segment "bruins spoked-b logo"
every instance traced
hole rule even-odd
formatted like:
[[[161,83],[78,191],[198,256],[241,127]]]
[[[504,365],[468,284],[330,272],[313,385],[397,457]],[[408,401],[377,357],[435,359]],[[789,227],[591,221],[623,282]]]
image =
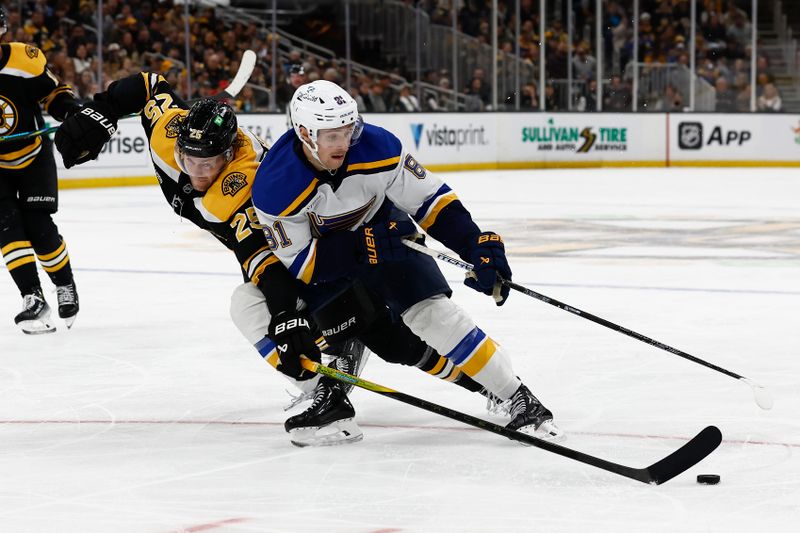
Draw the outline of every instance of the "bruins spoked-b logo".
[[[15,128],[17,124],[17,111],[13,103],[0,95],[0,135],[10,134]]]
[[[223,194],[233,196],[247,185],[246,174],[239,172],[232,172],[224,177],[222,180],[221,187]]]
[[[176,115],[165,125],[166,135],[167,138],[177,138],[179,134],[179,128],[185,117],[184,115]]]

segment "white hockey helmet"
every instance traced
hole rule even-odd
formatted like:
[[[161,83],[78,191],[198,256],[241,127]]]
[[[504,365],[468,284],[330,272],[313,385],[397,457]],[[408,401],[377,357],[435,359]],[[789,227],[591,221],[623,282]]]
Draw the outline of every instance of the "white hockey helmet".
[[[289,109],[292,126],[297,136],[316,156],[318,135],[320,130],[338,128],[352,124],[354,128],[350,143],[352,145],[356,143],[363,127],[363,123],[358,111],[356,102],[345,89],[334,83],[326,80],[318,80],[301,86],[294,92]],[[307,143],[303,138],[300,131],[300,127],[305,127],[311,140],[311,144]]]

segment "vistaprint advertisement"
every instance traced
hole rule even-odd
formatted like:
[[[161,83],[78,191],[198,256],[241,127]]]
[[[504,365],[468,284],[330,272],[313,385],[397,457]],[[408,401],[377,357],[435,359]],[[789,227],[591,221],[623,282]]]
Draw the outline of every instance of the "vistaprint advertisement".
[[[788,114],[731,114],[533,113],[410,113],[406,114],[364,114],[365,121],[383,127],[397,136],[414,158],[427,168],[436,171],[502,168],[553,168],[574,166],[633,165],[663,166],[676,165],[759,165],[796,165],[800,158],[800,116]],[[116,180],[123,178],[153,176],[153,171],[146,139],[138,118],[119,120],[118,130],[96,160],[67,170],[63,168],[59,154],[55,152],[61,180],[88,178]],[[270,145],[288,130],[285,114],[240,114],[238,118],[239,124],[262,138]]]

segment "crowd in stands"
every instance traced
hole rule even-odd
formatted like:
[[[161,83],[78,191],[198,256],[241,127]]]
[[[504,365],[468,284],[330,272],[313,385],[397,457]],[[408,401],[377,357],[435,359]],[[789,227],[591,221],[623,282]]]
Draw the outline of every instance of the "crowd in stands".
[[[752,2],[748,0],[700,0],[697,5],[696,71],[699,78],[717,90],[716,111],[750,111],[750,64],[752,29],[749,13]],[[687,104],[688,80],[679,66],[689,67],[690,0],[639,0],[638,62],[644,65],[640,68],[639,110],[683,110]],[[572,64],[574,84],[572,92],[566,90],[569,64],[569,35],[565,22],[568,16],[566,2],[560,2],[561,11],[550,13],[545,22],[546,83],[544,94],[547,110],[595,110],[596,98],[595,1],[573,0]],[[614,111],[632,110],[631,62],[634,55],[633,0],[603,1],[603,63],[608,81],[604,83],[603,109]],[[514,0],[498,0],[498,48],[513,55],[518,44],[522,59],[534,65],[540,62],[539,1],[520,0],[519,39],[514,29],[517,25]],[[457,16],[458,29],[484,43],[491,43],[491,0],[465,0]],[[781,101],[765,55],[758,55],[756,79],[759,111],[781,111]],[[419,0],[418,5],[427,12],[434,23],[450,25],[453,17],[451,0]],[[524,107],[539,108],[538,78],[522,88]],[[477,75],[464,84],[463,91],[482,96],[488,90],[486,80]],[[570,107],[567,95],[571,92],[573,100]],[[480,98],[487,108],[486,98]],[[507,102],[512,95],[504,95]]]
[[[250,81],[235,103],[241,111],[263,111],[270,108],[273,62],[271,37],[254,23],[221,21],[210,6],[193,8],[189,22],[190,76],[187,72],[183,5],[169,0],[103,0],[102,19],[98,27],[98,7],[94,0],[26,0],[8,5],[10,31],[2,39],[33,43],[46,53],[53,73],[74,87],[80,97],[89,98],[115,80],[143,70],[161,72],[183,98],[208,97],[223,89],[235,73],[243,50],[256,50],[259,60]],[[274,107],[283,111],[297,85],[322,78],[347,86],[362,112],[438,111],[452,109],[452,81],[447,70],[427,70],[423,82],[440,90],[423,92],[421,99],[403,79],[400,67],[383,74],[354,73],[349,80],[344,60],[320,61],[295,49],[277,61]],[[550,13],[546,26],[546,84],[542,91],[537,78],[522,80],[520,92],[498,95],[507,108],[519,98],[521,109],[536,110],[544,97],[546,110],[597,110],[596,51],[594,47],[594,1],[574,0],[574,26],[572,48],[572,91],[566,85],[570,61],[565,12]],[[638,101],[640,110],[679,111],[688,106],[688,79],[680,67],[689,65],[689,0],[640,0],[639,45],[640,79]],[[717,111],[748,111],[750,99],[750,53],[751,25],[747,9],[751,0],[702,0],[697,7],[696,61],[698,77],[715,90]],[[605,76],[602,106],[605,111],[631,111],[633,40],[631,0],[603,2],[604,47],[602,51]],[[518,44],[523,60],[539,68],[539,1],[520,0],[520,36],[515,38],[514,0],[498,0],[498,36],[502,53],[515,54]],[[482,42],[491,42],[491,0],[465,0],[457,14],[458,29]],[[491,82],[484,68],[474,68],[456,90],[464,94],[464,110],[476,111],[491,109]],[[758,109],[779,112],[783,106],[765,55],[757,56]],[[427,12],[432,23],[451,25],[453,0],[405,0]],[[98,30],[102,35],[102,49],[98,50]]]

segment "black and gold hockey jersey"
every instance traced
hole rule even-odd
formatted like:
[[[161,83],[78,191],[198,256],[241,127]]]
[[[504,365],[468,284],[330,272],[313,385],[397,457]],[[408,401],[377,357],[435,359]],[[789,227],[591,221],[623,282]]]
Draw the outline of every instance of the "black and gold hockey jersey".
[[[151,157],[162,193],[177,214],[212,234],[236,255],[246,280],[250,280],[269,296],[275,285],[289,283],[288,290],[292,285],[292,279],[271,251],[271,242],[259,223],[251,197],[251,189],[257,168],[267,151],[266,143],[250,132],[239,127],[234,158],[224,167],[216,181],[203,193],[194,190],[187,174],[183,173],[175,160],[174,150],[178,134],[178,127],[188,113],[189,106],[175,94],[168,82],[160,74],[142,72],[111,84],[106,92],[96,95],[94,99],[109,103],[118,117],[134,113],[141,113],[141,122],[148,137]],[[294,307],[297,298],[291,289],[284,305]],[[287,291],[279,290],[282,295]]]
[[[41,129],[44,125],[42,114],[42,108],[59,121],[63,120],[68,113],[79,106],[69,86],[61,83],[48,69],[46,59],[42,51],[35,47],[22,43],[9,43],[0,45],[1,56],[0,61],[0,136],[16,134]],[[9,169],[21,169],[27,167],[43,148],[43,142],[41,136],[0,143],[0,168]]]

